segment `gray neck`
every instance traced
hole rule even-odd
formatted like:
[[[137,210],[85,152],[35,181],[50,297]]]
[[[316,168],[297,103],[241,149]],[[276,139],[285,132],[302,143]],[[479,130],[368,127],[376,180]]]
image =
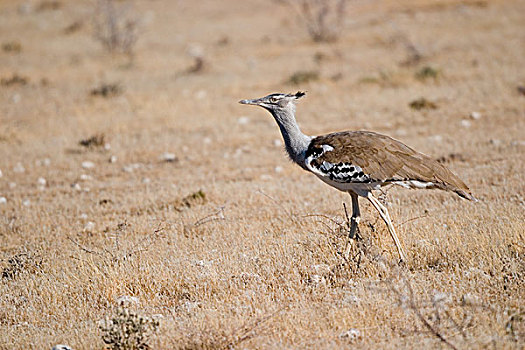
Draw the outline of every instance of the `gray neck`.
[[[297,123],[294,115],[295,113],[295,107],[292,102],[290,103],[284,108],[270,110],[281,131],[285,145],[285,148],[291,160],[293,161],[302,167],[305,167],[304,163],[305,159],[305,154],[312,138],[302,133]]]

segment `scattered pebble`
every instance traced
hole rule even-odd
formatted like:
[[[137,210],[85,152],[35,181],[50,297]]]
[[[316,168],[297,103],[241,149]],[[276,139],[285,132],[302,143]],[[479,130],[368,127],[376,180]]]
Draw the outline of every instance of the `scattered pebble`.
[[[205,99],[207,96],[207,92],[204,90],[200,90],[196,93],[195,97],[200,100]]]
[[[195,265],[201,267],[208,267],[212,265],[213,261],[199,260],[195,262]]]
[[[276,147],[281,147],[282,145],[282,141],[279,139],[274,139],[273,144]]]
[[[89,181],[93,179],[92,176],[85,174],[81,174],[80,176],[80,180],[85,181]]]
[[[17,163],[15,167],[13,169],[14,172],[19,173],[24,173],[25,171],[25,169],[21,163]]]
[[[461,126],[466,127],[464,128],[469,128],[471,126],[471,122],[468,120],[464,119],[462,120],[461,121]]]
[[[117,156],[113,155],[111,157],[110,155],[109,162],[112,163],[118,162],[116,161],[118,160]]]
[[[140,168],[141,166],[142,165],[138,163],[134,163],[123,167],[122,170],[125,172],[131,173],[136,169]]]
[[[46,186],[47,182],[45,178],[41,177],[40,176],[37,180],[38,185],[41,186]]]
[[[83,161],[81,165],[82,165],[83,168],[87,169],[91,169],[95,167],[95,164],[93,162],[89,161]]]
[[[348,330],[343,332],[339,335],[339,338],[343,339],[347,339],[351,341],[355,341],[361,338],[361,333],[358,329],[352,328]]]
[[[274,168],[275,172],[278,173],[282,173],[283,171],[283,167],[279,166],[278,166]]]
[[[71,184],[72,189],[77,190],[75,191],[80,191],[82,190],[81,186],[77,183],[72,183],[74,184]]]
[[[84,231],[90,231],[94,230],[95,226],[95,223],[90,221],[88,221],[84,227]]]
[[[31,202],[29,199],[26,199],[22,201],[22,204],[25,206],[30,206]]]
[[[146,177],[147,178],[143,178],[142,181],[143,184],[148,184],[152,181],[150,179]]]
[[[1,170],[0,171],[0,179],[3,175],[3,174]]]
[[[138,297],[131,296],[127,295],[122,295],[124,296],[120,296],[115,299],[115,302],[120,305],[122,304],[127,305],[135,304],[139,304],[139,300]]]
[[[430,137],[431,139],[432,140],[436,142],[442,142],[443,140],[443,136],[441,135],[434,135]]]
[[[34,163],[38,166],[48,166],[52,163],[51,162],[49,158],[45,158],[42,160],[38,160]]]
[[[481,305],[481,299],[477,296],[473,294],[469,293],[465,294],[464,294],[461,299],[461,303],[466,306],[477,306]]]
[[[469,116],[470,116],[471,119],[478,120],[482,117],[481,113],[479,112],[473,111],[475,112],[471,112]]]
[[[319,274],[314,274],[310,276],[309,281],[311,283],[315,285],[317,285],[321,284],[325,282],[325,280],[324,276],[318,275]]]
[[[203,140],[203,143],[206,144],[211,144],[212,142],[211,138],[207,137],[206,136]]]
[[[15,94],[11,97],[11,101],[15,104],[18,104],[21,100],[21,95],[19,94]]]
[[[104,149],[108,151],[112,148],[111,147],[110,143],[105,143],[104,145]]]
[[[238,119],[238,124],[243,125],[244,125],[248,124],[250,120],[249,117],[243,116]]]
[[[6,204],[7,203],[7,199],[4,197],[0,197],[0,204]]]
[[[85,213],[81,213],[79,216],[79,218],[83,220],[87,220],[88,219],[88,215]]]
[[[64,344],[57,344],[52,347],[52,350],[71,350],[73,349],[69,346]]]
[[[161,160],[167,162],[173,162],[177,160],[175,154],[167,152],[164,152],[160,157]]]
[[[404,136],[408,135],[408,131],[405,129],[397,129],[395,132],[396,136]]]
[[[433,298],[432,299],[434,304],[440,304],[448,301],[449,300],[449,296],[445,293],[436,292],[433,296]]]

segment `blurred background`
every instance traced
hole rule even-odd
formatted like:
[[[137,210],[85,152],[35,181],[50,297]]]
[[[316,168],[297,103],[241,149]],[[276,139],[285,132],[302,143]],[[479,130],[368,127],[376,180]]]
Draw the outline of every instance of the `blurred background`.
[[[280,92],[308,91],[297,107],[297,118],[305,134],[315,135],[342,130],[367,129],[390,135],[446,164],[469,185],[481,203],[474,208],[438,191],[391,191],[392,213],[413,263],[414,290],[423,300],[432,289],[454,294],[454,300],[483,291],[480,300],[493,306],[476,315],[479,323],[463,333],[452,325],[443,331],[467,349],[494,343],[511,348],[516,344],[505,322],[523,299],[523,227],[525,198],[525,1],[513,0],[0,0],[0,259],[2,263],[0,330],[0,348],[41,348],[63,340],[80,348],[101,340],[97,320],[110,311],[122,294],[141,299],[144,314],[160,313],[165,317],[157,347],[206,346],[229,325],[237,330],[247,320],[269,319],[271,331],[244,344],[254,347],[342,347],[355,340],[374,349],[411,343],[411,327],[422,326],[376,289],[351,289],[347,283],[385,277],[377,262],[395,252],[386,234],[364,209],[364,222],[375,247],[385,246],[359,271],[329,269],[341,261],[336,252],[345,240],[325,217],[325,225],[307,217],[311,212],[344,220],[340,204],[348,199],[286,161],[279,129],[265,110],[238,105],[239,100]],[[438,348],[441,342],[422,330],[419,336]],[[361,302],[343,304],[349,289]],[[321,266],[331,273],[331,286],[314,281],[325,281]],[[277,318],[264,318],[277,309],[283,310]],[[195,331],[200,342],[194,343],[187,334]],[[319,305],[331,315],[323,317]]]

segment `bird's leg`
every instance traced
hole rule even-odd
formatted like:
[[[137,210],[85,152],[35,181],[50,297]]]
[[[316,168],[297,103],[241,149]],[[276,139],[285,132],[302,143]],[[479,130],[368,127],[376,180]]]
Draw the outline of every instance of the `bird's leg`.
[[[369,192],[367,196],[368,199],[377,210],[382,218],[386,224],[390,234],[393,239],[399,254],[401,262],[406,261],[406,257],[398,237],[396,233],[389,214],[387,208]]]
[[[352,213],[350,231],[349,233],[344,256],[346,260],[348,260],[351,249],[353,245],[354,239],[358,239],[358,226],[360,219],[360,213],[358,201],[358,195],[353,192],[349,192],[352,199]]]

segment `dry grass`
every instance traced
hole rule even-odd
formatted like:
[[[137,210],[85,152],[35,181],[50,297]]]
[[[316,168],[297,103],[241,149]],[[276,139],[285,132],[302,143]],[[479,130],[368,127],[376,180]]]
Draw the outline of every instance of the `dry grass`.
[[[43,7],[36,1],[0,1],[0,28],[5,42],[19,42],[23,51],[0,55],[0,78],[25,77],[27,83],[0,85],[0,194],[6,201],[0,204],[0,348],[50,349],[54,344],[65,343],[76,349],[104,348],[99,321],[112,316],[120,296],[138,297],[135,314],[160,321],[159,331],[147,337],[150,348],[401,348],[446,348],[445,341],[458,349],[477,348],[518,349],[525,345],[524,307],[525,245],[525,97],[516,90],[525,83],[523,66],[525,5],[522,1],[349,1],[349,20],[337,44],[312,43],[282,10],[275,12],[268,1],[203,1],[198,7],[183,1],[136,1],[135,8],[144,18],[144,32],[136,46],[133,64],[119,55],[108,55],[93,39],[88,25],[67,34],[63,30],[75,20],[84,23],[92,11],[93,1],[78,1]],[[345,244],[342,202],[350,199],[285,161],[277,127],[266,112],[237,105],[238,100],[291,89],[309,90],[298,108],[298,118],[305,131],[312,134],[348,129],[369,129],[391,135],[443,161],[469,184],[480,202],[471,204],[445,192],[393,189],[387,192],[393,218],[410,259],[406,268],[397,268],[395,248],[378,216],[363,202],[362,240],[353,260],[345,263],[339,254]],[[186,72],[193,59],[184,54],[190,44],[197,43],[206,50],[207,69],[197,74]],[[90,95],[92,87],[117,80],[123,92],[108,99]],[[319,78],[295,87],[284,82],[296,71],[319,71]],[[439,109],[412,110],[408,103],[422,97],[435,103]],[[417,71],[426,66],[439,68],[439,79],[417,79]],[[105,135],[103,147],[84,147],[78,143],[95,135]],[[418,63],[405,64],[413,53],[406,42],[418,48]],[[468,117],[475,110],[482,118]]]

